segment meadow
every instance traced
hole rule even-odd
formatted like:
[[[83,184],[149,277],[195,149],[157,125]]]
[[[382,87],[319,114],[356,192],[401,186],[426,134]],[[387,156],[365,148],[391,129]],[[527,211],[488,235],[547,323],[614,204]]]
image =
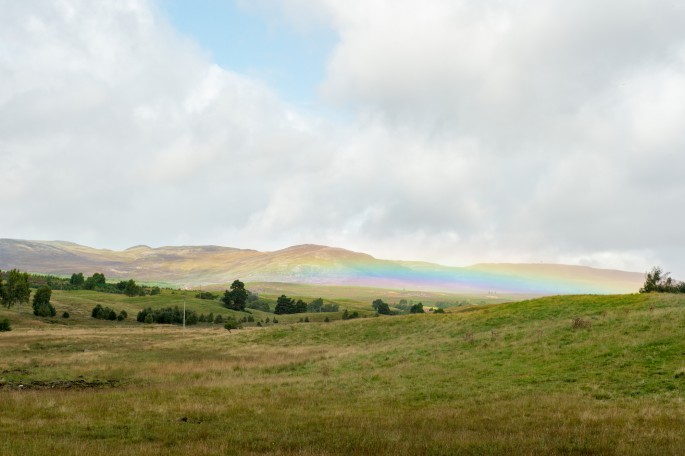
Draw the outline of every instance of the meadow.
[[[592,454],[684,454],[685,445],[685,296],[664,294],[593,296],[560,296],[503,304],[459,306],[445,313],[363,318],[324,323],[320,314],[308,314],[312,323],[297,323],[303,315],[279,316],[280,324],[226,331],[219,325],[201,324],[186,328],[136,323],[135,314],[143,307],[187,304],[199,313],[233,313],[212,302],[165,290],[162,295],[135,298],[92,292],[55,292],[52,298],[59,315],[68,309],[71,319],[33,317],[26,305],[0,310],[0,318],[10,317],[14,330],[0,334],[0,455],[86,454],[157,455],[260,454],[289,455],[348,454],[384,455],[523,454],[587,455]],[[95,303],[126,310],[130,319],[123,322],[98,321],[89,317]],[[356,302],[361,311],[369,304]]]

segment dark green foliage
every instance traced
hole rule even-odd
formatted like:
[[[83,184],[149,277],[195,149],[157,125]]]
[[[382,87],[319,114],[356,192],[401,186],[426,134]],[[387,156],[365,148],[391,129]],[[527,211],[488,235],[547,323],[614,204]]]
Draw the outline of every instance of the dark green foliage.
[[[100,273],[94,273],[92,276],[87,278],[84,283],[83,288],[87,290],[92,290],[105,287],[106,281],[104,274]]]
[[[273,320],[273,324],[277,324],[278,322],[278,321],[275,317]]]
[[[423,308],[423,304],[421,303],[417,303],[419,304],[412,305],[410,309],[409,310],[410,313],[414,314],[421,313],[425,313],[424,309]]]
[[[150,288],[150,295],[157,295],[161,294],[161,290],[160,287],[156,286]]]
[[[262,327],[262,323],[261,322],[257,322],[256,326],[261,327]]]
[[[224,328],[230,331],[232,329],[239,329],[243,327],[234,319],[235,318],[230,317],[228,319],[227,317],[225,324],[224,323]]]
[[[91,316],[93,318],[103,320],[108,320],[113,321],[117,320],[117,313],[112,309],[108,307],[104,307],[98,304],[92,309]]]
[[[330,320],[328,316],[327,315],[324,319],[324,322],[330,322]]]
[[[117,321],[123,321],[127,319],[128,315],[126,311],[125,310],[121,310],[121,312],[116,316]]]
[[[134,280],[132,280],[132,279],[127,282],[123,293],[130,297],[142,295],[144,295],[144,292],[142,288],[136,284]]]
[[[76,288],[79,288],[83,286],[85,282],[84,274],[81,272],[77,273],[73,273],[71,277],[69,283]]]
[[[70,318],[70,316],[69,312],[65,311],[64,311],[62,315],[62,319],[63,318],[67,319]]]
[[[50,302],[51,294],[51,289],[46,286],[41,286],[36,292],[34,296],[32,306],[34,315],[42,317],[52,317],[56,315],[56,311]]]
[[[373,301],[372,305],[378,314],[387,315],[392,315],[392,313],[389,307],[389,305],[380,299],[377,299]]]
[[[434,311],[435,314],[443,314],[445,313],[444,309],[440,308],[436,308]]]
[[[220,324],[224,322],[224,320],[223,316],[219,314],[214,319],[214,323],[216,324]]]
[[[249,322],[254,322],[254,317],[252,315],[248,315],[246,318],[246,321]]]
[[[211,313],[206,317],[206,322],[211,323],[215,322],[214,321],[214,316],[213,312],[209,312]]]
[[[2,319],[0,319],[0,332],[12,331],[10,320],[6,318]]]
[[[248,292],[245,288],[244,283],[239,280],[235,280],[230,287],[230,291],[226,290],[222,299],[224,306],[230,309],[238,311],[244,311],[248,298]]]
[[[356,311],[350,312],[349,313],[347,309],[345,309],[342,314],[342,318],[343,320],[347,320],[357,318],[359,318],[360,314]]]
[[[307,311],[310,312],[321,312],[323,307],[324,303],[322,298],[317,298],[310,302],[307,306]]]
[[[280,314],[287,314],[302,313],[307,312],[307,304],[300,299],[295,302],[295,300],[284,295],[281,295],[277,300],[276,306],[273,313]]]
[[[183,309],[176,306],[172,308],[170,307],[159,309],[146,308],[140,311],[136,318],[138,322],[165,324],[183,324]],[[190,310],[186,310],[185,314],[186,325],[195,325],[199,320],[195,311]]]
[[[31,292],[29,288],[29,276],[27,273],[23,273],[16,269],[12,269],[7,274],[7,281],[2,288],[2,303],[5,307],[10,308],[14,305],[23,303],[28,304]]]
[[[206,318],[204,314],[201,314],[198,319],[198,321],[203,323],[206,322]]]
[[[290,314],[295,313],[295,304],[293,300],[282,294],[277,300],[276,306],[274,312],[276,314]]]
[[[304,318],[304,322],[308,323],[309,321],[309,320],[308,316],[305,316]]]
[[[678,293],[685,293],[685,282],[678,281],[671,278],[668,272],[664,273],[660,267],[654,267],[651,271],[646,274],[644,286],[638,291],[641,293],[657,292]]]
[[[218,295],[216,295],[210,292],[206,291],[202,291],[195,295],[196,298],[206,300],[214,300],[218,298]]]

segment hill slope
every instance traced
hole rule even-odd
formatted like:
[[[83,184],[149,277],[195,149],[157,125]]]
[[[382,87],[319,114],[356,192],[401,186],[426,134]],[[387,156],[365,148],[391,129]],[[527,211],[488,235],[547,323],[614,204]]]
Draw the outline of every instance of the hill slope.
[[[102,272],[109,278],[117,279],[132,278],[147,281],[166,282],[182,286],[192,286],[227,283],[236,278],[250,282],[274,282],[364,286],[473,293],[494,292],[556,294],[577,293],[617,293],[637,291],[643,281],[643,275],[639,273],[562,265],[491,264],[460,268],[427,263],[381,260],[365,254],[332,247],[313,245],[300,245],[272,252],[266,252],[215,246],[161,247],[136,246],[122,251],[96,249],[67,242],[0,239],[0,269],[16,268],[40,273],[66,275],[80,271],[85,273]]]
[[[293,323],[231,332],[200,325],[186,329],[128,322],[84,321],[93,303],[80,301],[97,293],[63,292],[56,295],[58,307],[69,305],[73,314],[84,316],[71,327],[62,319],[44,320],[29,316],[29,305],[0,310],[0,315],[17,321],[14,331],[0,334],[0,399],[3,406],[0,447],[3,455],[73,454],[76,447],[81,454],[265,454],[278,455],[333,454],[389,455],[404,454],[451,455],[549,454],[554,455],[679,455],[685,447],[685,407],[685,338],[685,295],[558,296],[509,304],[451,309],[448,313],[369,318],[329,323]],[[146,297],[166,304],[172,296]],[[574,317],[585,323],[573,327]]]

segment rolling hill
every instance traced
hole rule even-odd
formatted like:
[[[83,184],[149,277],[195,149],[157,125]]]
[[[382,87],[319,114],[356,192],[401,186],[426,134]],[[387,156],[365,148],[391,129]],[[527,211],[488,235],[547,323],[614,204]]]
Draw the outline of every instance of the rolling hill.
[[[314,245],[299,245],[271,252],[215,246],[172,246],[153,248],[142,245],[119,251],[93,248],[63,241],[39,241],[0,239],[0,269],[18,268],[30,272],[68,276],[74,272],[102,272],[110,279],[123,279],[134,278],[141,281],[162,282],[179,286],[210,286],[214,284],[225,284],[236,278],[249,282],[272,282],[445,291],[457,293],[525,293],[529,294],[614,293],[636,292],[643,281],[643,274],[578,266],[547,264],[480,264],[468,267],[450,267],[422,262],[394,261],[378,259],[366,254],[333,247]]]

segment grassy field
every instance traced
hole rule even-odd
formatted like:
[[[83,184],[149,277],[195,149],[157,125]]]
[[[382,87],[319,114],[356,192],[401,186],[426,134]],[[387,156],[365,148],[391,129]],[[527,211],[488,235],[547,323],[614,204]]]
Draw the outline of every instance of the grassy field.
[[[685,454],[685,296],[669,295],[568,296],[496,305],[457,307],[440,316],[431,314],[370,318],[325,323],[288,323],[229,332],[218,326],[200,325],[186,329],[125,322],[95,321],[88,316],[95,303],[127,310],[132,317],[143,306],[182,305],[183,293],[137,298],[86,292],[55,293],[53,301],[59,313],[68,309],[73,318],[45,320],[32,317],[26,306],[0,312],[12,320],[14,330],[0,335],[0,455],[145,454],[153,455],[254,454],[295,455],[342,454],[436,454],[565,454]],[[199,312],[218,311],[217,304],[184,297]]]

